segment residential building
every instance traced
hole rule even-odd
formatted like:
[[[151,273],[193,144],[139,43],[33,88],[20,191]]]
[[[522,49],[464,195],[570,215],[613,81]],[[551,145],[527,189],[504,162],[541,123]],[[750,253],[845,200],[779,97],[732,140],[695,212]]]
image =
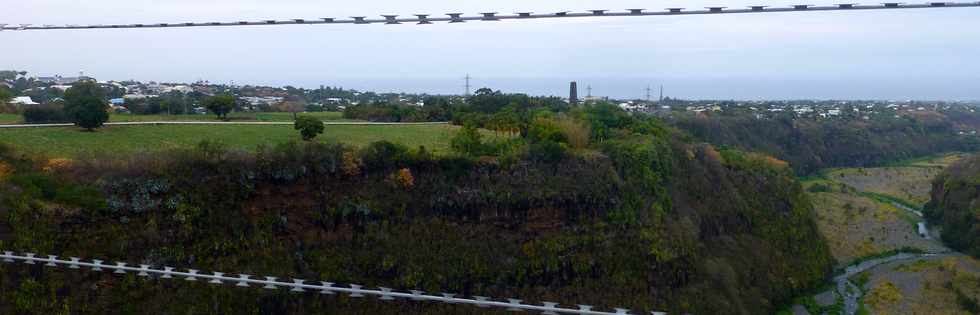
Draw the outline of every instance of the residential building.
[[[35,102],[28,96],[17,96],[19,97],[15,97],[8,103],[12,104],[19,105],[38,105],[40,104]]]

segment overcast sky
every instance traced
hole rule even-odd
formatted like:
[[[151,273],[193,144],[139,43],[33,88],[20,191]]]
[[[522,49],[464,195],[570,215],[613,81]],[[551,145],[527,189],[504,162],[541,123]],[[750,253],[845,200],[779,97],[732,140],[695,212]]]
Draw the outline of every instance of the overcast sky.
[[[980,100],[980,8],[786,13],[697,16],[596,18],[415,25],[313,25],[121,30],[7,31],[0,33],[0,68],[22,69],[38,75],[76,75],[80,69],[101,80],[187,82],[203,79],[213,82],[314,87],[324,85],[387,92],[463,93],[463,76],[469,72],[474,86],[540,95],[566,95],[568,81],[578,80],[582,96],[591,85],[594,95],[642,98],[646,87],[664,84],[667,96],[701,99],[842,99],[859,98]],[[419,0],[411,1],[377,0],[339,1],[289,0],[9,0],[0,5],[0,23],[67,24],[169,23],[336,17],[363,15],[463,12],[469,13],[530,11],[542,13],[604,9],[687,7],[797,4],[802,1],[764,0],[665,0],[494,0]]]

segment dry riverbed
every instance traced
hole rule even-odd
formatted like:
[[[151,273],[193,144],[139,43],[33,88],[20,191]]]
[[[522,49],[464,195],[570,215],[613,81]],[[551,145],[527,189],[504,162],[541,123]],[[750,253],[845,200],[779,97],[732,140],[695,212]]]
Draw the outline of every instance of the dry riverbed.
[[[811,297],[801,298],[799,304],[780,314],[977,314],[976,302],[980,297],[980,261],[964,255],[950,251],[942,245],[936,231],[929,230],[927,235],[919,235],[918,223],[923,222],[919,209],[928,200],[932,179],[961,155],[951,155],[933,159],[917,161],[906,165],[877,168],[834,169],[824,172],[822,177],[803,181],[815,208],[815,214],[820,230],[827,240],[842,272],[835,278],[833,288]],[[912,253],[897,254],[903,251]]]

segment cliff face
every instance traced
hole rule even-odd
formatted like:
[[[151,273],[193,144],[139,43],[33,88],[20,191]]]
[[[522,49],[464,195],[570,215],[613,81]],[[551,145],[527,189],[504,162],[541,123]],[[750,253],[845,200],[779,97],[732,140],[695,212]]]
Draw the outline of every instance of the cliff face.
[[[798,174],[805,175],[830,167],[870,167],[904,159],[952,151],[973,151],[980,147],[975,137],[956,136],[958,129],[977,129],[977,114],[963,112],[929,113],[912,113],[898,118],[863,120],[824,120],[794,119],[787,117],[760,120],[748,115],[730,116],[696,116],[675,118],[671,123],[698,139],[717,145],[732,146],[746,150],[765,153],[789,162]]]
[[[828,277],[834,262],[811,217],[812,207],[785,163],[768,157],[664,140],[636,138],[604,142],[599,151],[574,154],[554,164],[526,160],[437,158],[380,144],[359,152],[337,145],[289,145],[248,154],[209,148],[119,160],[79,161],[68,163],[13,161],[10,154],[0,156],[17,170],[0,181],[0,232],[0,247],[6,250],[28,251],[257,275],[264,275],[496,297],[702,314],[763,314]],[[302,295],[127,276],[4,264],[0,268],[0,299],[0,313],[77,313],[236,313],[472,314],[481,310],[468,307]]]
[[[974,156],[962,160],[948,167],[933,183],[930,202],[925,205],[925,214],[931,224],[939,225],[942,229],[942,239],[949,247],[976,257],[980,257],[980,222],[977,212],[980,207],[980,157]]]

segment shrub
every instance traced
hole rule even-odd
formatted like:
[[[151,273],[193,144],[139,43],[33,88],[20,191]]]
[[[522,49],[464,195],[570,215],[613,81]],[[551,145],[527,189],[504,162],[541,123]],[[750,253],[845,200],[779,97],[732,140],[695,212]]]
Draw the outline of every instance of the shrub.
[[[195,153],[196,153],[204,160],[215,160],[219,158],[224,155],[227,150],[227,145],[219,141],[205,140],[198,143]]]
[[[38,198],[42,198],[47,200],[51,200],[55,198],[57,194],[57,186],[55,181],[49,176],[34,174],[23,174],[10,177],[10,182],[22,189],[26,195]]]
[[[564,142],[568,142],[559,126],[559,125],[555,119],[539,117],[533,121],[529,129],[528,135],[531,142],[545,141],[549,141],[557,143]]]
[[[102,126],[104,122],[108,121],[107,103],[105,101],[105,97],[106,91],[94,82],[88,81],[83,81],[75,84],[65,92],[64,98],[65,102],[64,111],[71,120],[78,126],[86,129],[90,131],[94,129]]]
[[[23,111],[24,123],[67,123],[72,122],[61,106],[53,105],[41,105],[29,107]]]
[[[107,204],[100,191],[94,188],[86,186],[66,186],[57,189],[54,201],[67,205],[76,206],[86,209],[93,210],[100,210],[105,208]]]
[[[559,143],[549,140],[544,140],[531,144],[529,148],[529,158],[534,161],[549,163],[556,163],[562,160],[565,155],[566,148]]]
[[[361,155],[362,159],[367,167],[370,169],[384,169],[396,167],[407,157],[407,148],[403,146],[386,141],[379,141],[370,144],[369,146],[362,150]]]
[[[953,288],[956,295],[956,300],[962,309],[972,314],[976,314],[980,313],[980,306],[976,298],[971,297],[965,294],[958,288]]]
[[[411,171],[407,168],[403,168],[391,174],[388,179],[398,187],[405,189],[411,189],[414,185],[414,177]]]
[[[313,139],[318,135],[323,133],[324,129],[324,125],[321,120],[310,116],[299,116],[296,120],[294,126],[294,130],[299,130],[302,136],[304,141],[309,141]]]
[[[70,113],[75,124],[90,131],[94,129],[102,127],[104,123],[108,121],[109,117],[105,104],[101,100],[93,99],[89,99],[75,107],[73,111]]]
[[[473,156],[478,156],[486,153],[485,146],[482,141],[482,136],[476,128],[470,124],[466,124],[451,140],[451,147],[457,152],[464,155]]]
[[[590,143],[591,137],[591,128],[586,123],[570,118],[557,119],[556,124],[564,138],[570,147],[576,149],[582,149],[587,148]]]
[[[826,192],[830,192],[831,190],[830,186],[825,184],[819,183],[813,185],[807,189],[809,192],[813,193]]]
[[[0,162],[0,182],[4,181],[8,177],[13,174],[14,170],[12,166],[3,162]]]
[[[47,161],[45,165],[42,167],[42,171],[49,173],[55,173],[67,169],[71,168],[74,163],[74,161],[70,159],[60,158],[54,158],[56,159],[51,159]]]

